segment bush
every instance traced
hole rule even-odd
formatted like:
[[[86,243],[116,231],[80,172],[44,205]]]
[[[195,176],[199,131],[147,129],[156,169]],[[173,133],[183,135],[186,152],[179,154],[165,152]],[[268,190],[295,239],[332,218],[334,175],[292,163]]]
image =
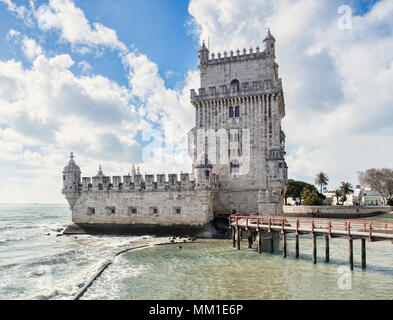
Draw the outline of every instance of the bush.
[[[388,199],[387,202],[388,207],[389,206],[393,206],[393,199]]]
[[[304,189],[302,193],[302,197],[304,198],[303,203],[303,205],[308,206],[319,206],[323,205],[323,201],[316,190],[312,190]]]

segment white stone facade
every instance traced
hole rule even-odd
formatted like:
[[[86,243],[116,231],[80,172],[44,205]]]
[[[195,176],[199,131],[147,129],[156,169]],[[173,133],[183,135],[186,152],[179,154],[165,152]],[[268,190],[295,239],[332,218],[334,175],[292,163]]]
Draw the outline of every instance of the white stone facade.
[[[283,200],[286,191],[287,177],[287,166],[285,162],[285,135],[281,128],[281,121],[285,114],[285,107],[281,80],[278,76],[278,66],[275,60],[275,40],[269,31],[264,41],[265,50],[255,49],[219,54],[209,56],[209,52],[204,43],[199,52],[199,67],[201,75],[201,88],[196,92],[191,89],[191,101],[195,108],[196,126],[189,133],[189,151],[193,161],[193,174],[170,175],[147,175],[143,177],[138,173],[122,177],[106,177],[100,169],[96,177],[81,179],[81,173],[72,156],[70,161],[63,171],[63,192],[69,202],[72,211],[73,223],[80,225],[145,225],[172,226],[199,226],[208,225],[216,215],[227,215],[236,211],[251,214],[277,215],[282,214]]]

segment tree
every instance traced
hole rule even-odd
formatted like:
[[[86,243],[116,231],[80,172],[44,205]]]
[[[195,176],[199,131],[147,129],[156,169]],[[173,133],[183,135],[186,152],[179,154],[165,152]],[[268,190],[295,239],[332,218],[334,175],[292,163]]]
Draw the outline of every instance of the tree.
[[[320,186],[320,193],[322,193],[323,187],[328,185],[329,178],[328,177],[325,173],[321,172],[319,173],[318,173],[316,177],[315,182],[316,185]]]
[[[305,188],[302,193],[302,197],[304,198],[303,203],[303,205],[308,206],[318,206],[323,205],[323,201],[319,195],[318,191],[316,189],[312,190],[307,189]]]
[[[344,203],[347,199],[347,195],[348,195],[354,192],[353,187],[350,183],[346,182],[343,182],[342,187],[341,185],[340,191],[342,198],[342,202]]]
[[[335,190],[335,195],[337,200],[337,204],[341,203],[340,202],[340,199],[342,196],[341,190],[340,189],[336,189],[338,190]]]
[[[361,184],[369,187],[376,192],[386,201],[393,198],[393,170],[385,168],[383,169],[378,169],[372,168],[374,169],[369,169],[364,172],[359,172],[359,180]]]
[[[285,203],[287,203],[287,198],[290,197],[295,200],[299,199],[301,205],[303,197],[302,193],[304,189],[311,190],[309,191],[315,190],[318,195],[318,191],[315,186],[305,182],[301,181],[296,181],[292,179],[289,179],[288,182],[287,192],[285,196]],[[319,198],[323,199],[325,198],[323,195],[319,194]]]

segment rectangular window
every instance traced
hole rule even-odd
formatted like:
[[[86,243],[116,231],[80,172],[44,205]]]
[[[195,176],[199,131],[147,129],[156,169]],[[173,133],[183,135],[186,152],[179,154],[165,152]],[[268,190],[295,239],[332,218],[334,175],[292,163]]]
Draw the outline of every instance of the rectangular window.
[[[133,207],[129,207],[128,212],[129,215],[136,215],[137,213],[137,208]]]
[[[112,215],[116,214],[116,208],[114,207],[106,207],[106,211],[107,215]]]
[[[89,207],[87,210],[87,215],[94,215],[95,213],[95,208]]]
[[[240,117],[240,107],[237,106],[235,109],[235,116],[236,118]]]
[[[157,207],[150,207],[149,211],[150,213],[150,215],[158,215],[159,212]]]
[[[177,207],[178,208],[174,208],[174,213],[177,215],[181,215],[181,208]]]

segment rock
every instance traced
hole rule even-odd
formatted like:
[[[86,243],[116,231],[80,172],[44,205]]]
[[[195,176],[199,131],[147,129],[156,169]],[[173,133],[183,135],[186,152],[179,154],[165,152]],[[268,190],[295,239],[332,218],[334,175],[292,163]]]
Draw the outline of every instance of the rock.
[[[184,243],[187,243],[187,240],[183,240]]]
[[[65,229],[62,228],[59,228],[55,231],[57,232],[61,232]]]
[[[49,233],[45,235],[49,236],[52,234]]]
[[[176,242],[172,239],[171,241],[170,239],[170,243],[173,243]]]
[[[182,249],[182,246],[179,246],[179,249]]]

